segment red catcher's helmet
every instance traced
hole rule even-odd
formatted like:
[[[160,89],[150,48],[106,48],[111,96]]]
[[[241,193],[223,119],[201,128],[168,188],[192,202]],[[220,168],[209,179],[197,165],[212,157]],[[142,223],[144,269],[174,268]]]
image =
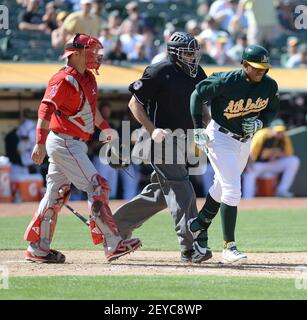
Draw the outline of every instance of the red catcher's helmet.
[[[103,46],[97,38],[91,37],[85,34],[81,34],[77,33],[72,39],[68,40],[64,47],[65,51],[61,58],[63,59],[70,56],[74,52],[78,49],[84,49],[85,53],[86,67],[89,69],[93,69],[97,72],[100,66],[103,55]]]

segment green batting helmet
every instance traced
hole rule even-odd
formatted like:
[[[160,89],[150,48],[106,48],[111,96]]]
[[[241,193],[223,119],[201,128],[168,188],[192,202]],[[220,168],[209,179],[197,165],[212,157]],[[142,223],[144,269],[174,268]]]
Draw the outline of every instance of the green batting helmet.
[[[269,63],[269,54],[267,50],[263,47],[258,45],[250,45],[245,48],[245,49],[242,55],[242,62],[245,61],[253,67],[255,68],[262,69],[268,69],[272,67]]]

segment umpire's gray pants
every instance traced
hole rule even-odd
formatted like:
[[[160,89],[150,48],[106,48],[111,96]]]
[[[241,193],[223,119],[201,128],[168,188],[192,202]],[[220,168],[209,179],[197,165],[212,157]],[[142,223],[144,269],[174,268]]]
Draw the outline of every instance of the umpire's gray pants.
[[[113,217],[117,225],[122,237],[129,237],[134,229],[139,227],[148,219],[160,211],[168,207],[173,219],[180,246],[181,251],[192,249],[193,238],[187,227],[188,220],[197,216],[196,197],[193,187],[189,179],[188,171],[186,165],[180,164],[152,164],[154,171],[151,176],[151,183],[144,188],[141,193],[125,204],[116,210]]]

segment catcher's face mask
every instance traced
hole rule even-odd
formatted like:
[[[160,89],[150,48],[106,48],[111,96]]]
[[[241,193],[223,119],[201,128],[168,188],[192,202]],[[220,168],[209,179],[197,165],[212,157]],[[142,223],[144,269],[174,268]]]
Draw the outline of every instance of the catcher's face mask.
[[[103,55],[103,47],[99,40],[93,37],[83,34],[77,34],[73,39],[68,41],[65,46],[65,52],[62,57],[63,59],[70,56],[74,52],[78,49],[85,49],[85,62],[87,69],[94,69],[98,75],[98,70],[101,64],[102,59]]]

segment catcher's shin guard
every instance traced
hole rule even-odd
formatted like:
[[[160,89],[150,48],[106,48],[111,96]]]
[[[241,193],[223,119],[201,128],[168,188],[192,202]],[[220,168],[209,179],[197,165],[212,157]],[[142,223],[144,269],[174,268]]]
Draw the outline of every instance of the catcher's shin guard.
[[[89,201],[91,216],[90,226],[93,243],[96,244],[102,243],[109,248],[109,242],[116,239],[120,239],[118,230],[116,224],[113,219],[111,211],[108,204],[109,200],[109,193],[110,187],[105,179],[98,175],[94,175],[92,178],[92,186],[93,188],[92,201]]]
[[[52,240],[56,224],[59,211],[68,200],[70,195],[70,187],[66,185],[61,187],[58,193],[58,197],[53,204],[47,203],[48,207],[43,209],[42,212],[38,211],[35,213],[33,218],[26,230],[24,235],[24,239],[32,243],[38,243],[41,248],[45,250],[49,250],[49,247]]]

